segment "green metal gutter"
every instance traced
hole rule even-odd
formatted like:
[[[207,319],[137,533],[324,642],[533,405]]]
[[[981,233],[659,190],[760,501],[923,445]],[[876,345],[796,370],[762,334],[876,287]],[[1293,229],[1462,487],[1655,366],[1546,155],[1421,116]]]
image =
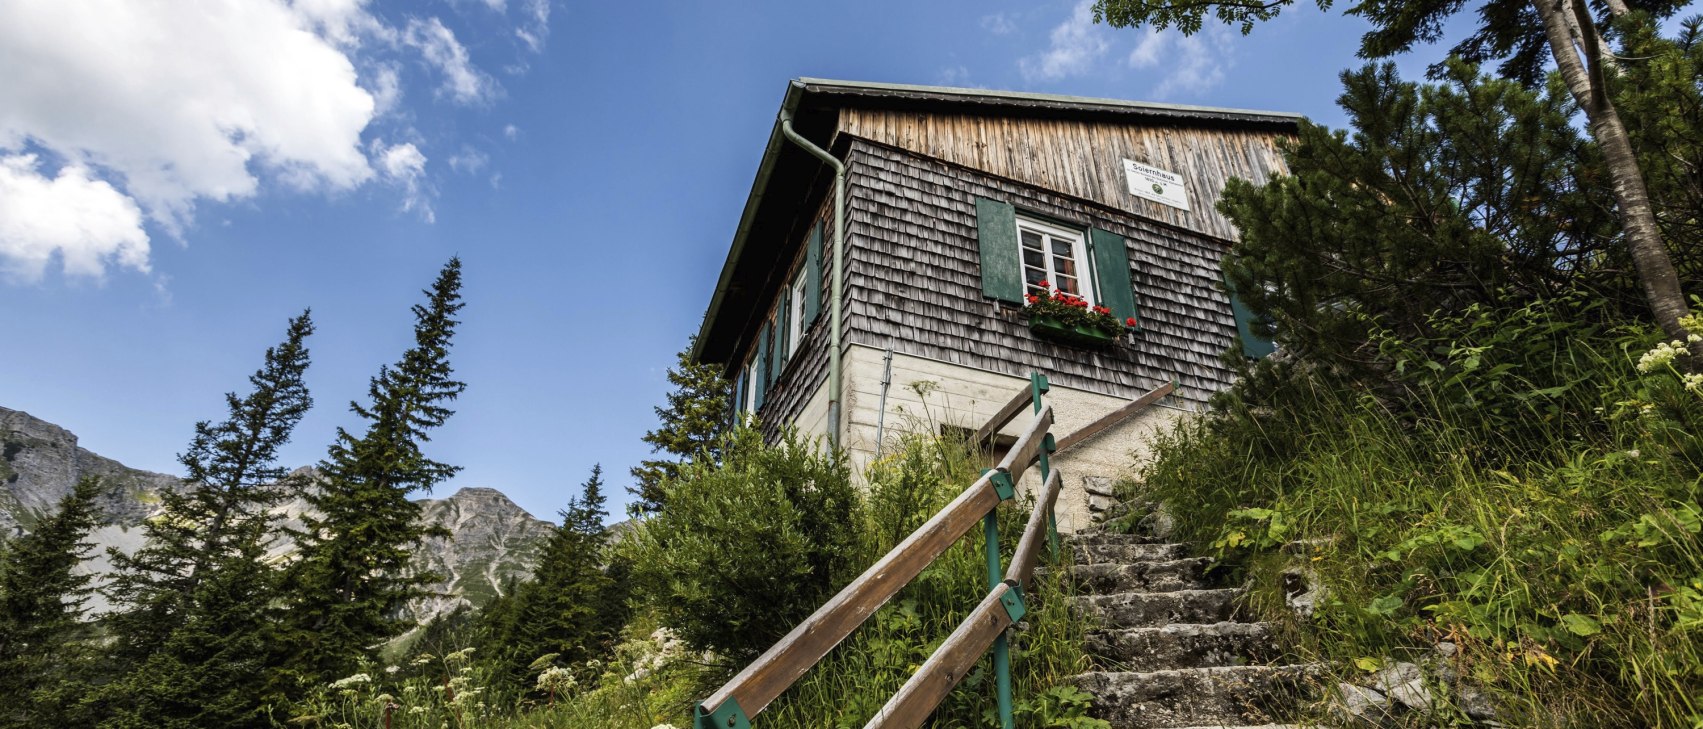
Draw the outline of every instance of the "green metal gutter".
[[[828,152],[799,135],[792,127],[792,109],[783,105],[779,119],[780,129],[788,139],[828,164],[834,171],[834,237],[831,275],[830,312],[828,435],[830,447],[838,447],[841,410],[841,310],[844,236],[845,222],[845,165]]]

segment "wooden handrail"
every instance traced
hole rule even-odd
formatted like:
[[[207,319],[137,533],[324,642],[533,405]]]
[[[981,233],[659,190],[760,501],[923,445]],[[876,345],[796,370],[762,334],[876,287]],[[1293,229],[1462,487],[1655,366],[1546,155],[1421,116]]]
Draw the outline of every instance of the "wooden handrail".
[[[1037,460],[1053,422],[1053,411],[1051,406],[1047,406],[1034,416],[1029,426],[994,470],[1009,472],[1015,482]]]
[[[738,726],[738,719],[757,715],[980,521],[991,516],[1003,499],[1011,497],[1010,489],[1039,458],[1048,444],[1055,414],[1049,405],[1036,412],[1021,436],[995,469],[989,470],[918,528],[777,642],[699,704],[695,726],[705,727],[712,718],[718,726]],[[919,724],[963,675],[960,664],[970,665],[1014,620],[1001,599],[1009,594],[1012,610],[1021,611],[1019,581],[1000,583],[888,705],[904,709],[891,717],[916,717],[907,727]],[[1037,385],[1024,389],[978,432],[978,444],[983,434],[995,433],[1015,418],[1023,406],[1033,407],[1045,389],[1045,379],[1036,374]],[[1057,495],[1059,479],[1055,473],[1044,485],[1048,495],[1035,507],[1044,519]],[[1018,548],[1030,573],[1037,549],[1026,536]],[[885,708],[870,724],[881,727],[890,713]],[[997,563],[990,560],[990,570],[997,570]]]
[[[1028,588],[1041,547],[1048,539],[1049,523],[1052,510],[1061,489],[1062,481],[1060,471],[1054,468],[1050,472],[1041,490],[1041,498],[1037,500],[1024,531],[1013,554],[1005,579],[1023,589]]]
[[[1013,621],[1002,599],[1014,588],[1009,582],[1002,582],[992,590],[874,717],[866,723],[865,729],[913,729],[922,724],[944,698],[964,677],[994,641]]]
[[[1174,392],[1178,383],[1172,381],[1152,390],[1127,404],[1100,418],[1057,441],[1057,452],[1062,452],[1100,434],[1114,425],[1134,415]]]
[[[711,712],[733,698],[747,717],[756,715],[894,595],[1001,502],[991,480],[993,472],[983,476],[743,670],[702,702]]]
[[[978,447],[983,445],[1016,417],[1022,411],[1032,406],[1033,399],[1032,392],[1026,388],[1019,391],[980,429],[974,435],[971,442]]]

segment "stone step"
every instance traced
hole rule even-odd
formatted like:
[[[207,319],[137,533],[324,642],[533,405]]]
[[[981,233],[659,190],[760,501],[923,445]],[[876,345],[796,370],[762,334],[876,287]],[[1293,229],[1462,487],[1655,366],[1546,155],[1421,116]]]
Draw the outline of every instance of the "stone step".
[[[1158,561],[1180,559],[1188,554],[1188,546],[1184,544],[1126,543],[1107,542],[1109,543],[1079,543],[1070,545],[1072,552],[1078,564],[1113,563],[1125,564],[1140,561]]]
[[[1264,724],[1255,726],[1243,725],[1219,725],[1206,726],[1186,727],[1179,729],[1304,729],[1302,724]],[[1313,729],[1319,729],[1316,725]]]
[[[1301,702],[1317,695],[1321,671],[1315,666],[1236,666],[1138,672],[1090,672],[1072,678],[1077,687],[1095,697],[1091,714],[1110,723],[1114,729],[1162,729],[1204,726],[1255,726],[1293,718]]]
[[[1214,623],[1232,619],[1235,615],[1235,601],[1242,591],[1232,588],[1223,589],[1181,590],[1166,592],[1131,592],[1085,596],[1072,598],[1072,605],[1079,613],[1094,616],[1102,626],[1134,628],[1163,626],[1172,623]]]
[[[1148,535],[1117,533],[1092,529],[1063,536],[1065,542],[1073,545],[1082,544],[1152,544],[1162,542]]]
[[[1100,594],[1143,591],[1156,592],[1208,588],[1205,572],[1213,563],[1213,559],[1201,557],[1160,561],[1140,562],[1125,565],[1109,564],[1076,565],[1070,569],[1081,593]]]
[[[1152,671],[1174,669],[1266,664],[1278,658],[1281,650],[1273,638],[1269,623],[1224,622],[1209,624],[1174,624],[1161,627],[1092,630],[1087,637],[1087,651],[1104,665],[1124,671]]]

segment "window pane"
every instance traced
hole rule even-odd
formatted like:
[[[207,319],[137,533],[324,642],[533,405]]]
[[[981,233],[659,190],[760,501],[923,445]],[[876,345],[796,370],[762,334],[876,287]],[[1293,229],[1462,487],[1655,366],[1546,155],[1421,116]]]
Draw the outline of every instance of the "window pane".
[[[1064,276],[1077,276],[1076,265],[1074,260],[1066,258],[1054,258],[1054,266],[1057,273]]]
[[[1031,266],[1041,268],[1045,267],[1044,255],[1040,251],[1023,250],[1023,261],[1026,266]]]
[[[1038,234],[1024,229],[1021,233],[1023,247],[1038,251],[1043,250],[1042,237]]]
[[[1068,241],[1057,238],[1052,238],[1050,242],[1053,254],[1056,256],[1060,256],[1068,258],[1073,255],[1072,247]]]
[[[1025,275],[1026,281],[1030,286],[1042,282],[1047,281],[1047,277],[1046,273],[1043,269],[1035,268],[1025,267]]]
[[[1079,294],[1076,279],[1069,276],[1061,275],[1056,278],[1056,285],[1058,289],[1067,293],[1075,294]]]

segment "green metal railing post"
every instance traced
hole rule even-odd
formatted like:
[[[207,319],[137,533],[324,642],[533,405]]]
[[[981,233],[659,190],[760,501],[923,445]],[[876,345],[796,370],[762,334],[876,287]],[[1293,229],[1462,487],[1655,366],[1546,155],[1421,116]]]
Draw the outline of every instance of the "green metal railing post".
[[[1044,407],[1043,396],[1050,391],[1050,383],[1044,374],[1037,372],[1031,372],[1031,392],[1034,412],[1039,413]],[[1040,483],[1045,484],[1050,475],[1050,454],[1056,451],[1056,441],[1052,434],[1047,433],[1038,459]],[[1056,521],[1056,515],[1053,509],[1049,509],[1047,514],[1048,524],[1048,543],[1051,560],[1057,561],[1059,554],[1060,543]]]
[[[1009,647],[1006,635],[1002,632],[995,640],[993,647],[993,659],[999,715],[1003,729],[1014,729],[1013,696],[1011,684]],[[1003,582],[998,536],[998,508],[988,511],[984,518],[984,542],[988,589],[993,590]],[[1009,473],[999,471],[992,474],[991,481],[1002,502],[1015,497],[1015,484]]]

